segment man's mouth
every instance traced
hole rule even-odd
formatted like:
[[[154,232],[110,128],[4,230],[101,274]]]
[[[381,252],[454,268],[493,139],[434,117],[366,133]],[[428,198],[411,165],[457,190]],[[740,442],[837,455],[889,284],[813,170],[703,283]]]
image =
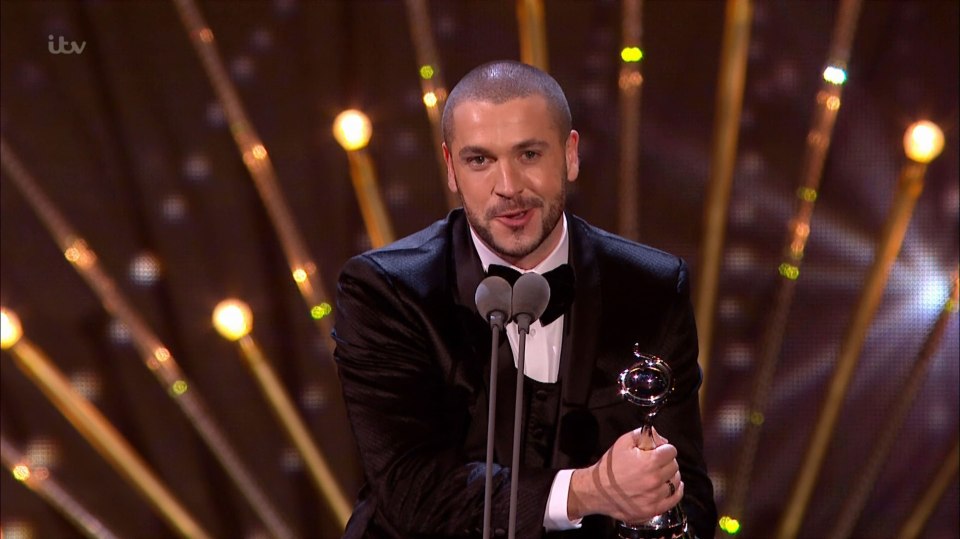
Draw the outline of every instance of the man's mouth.
[[[520,227],[524,225],[528,222],[530,215],[532,215],[532,209],[523,209],[521,210],[515,210],[501,213],[497,215],[496,219],[508,226],[513,227]]]

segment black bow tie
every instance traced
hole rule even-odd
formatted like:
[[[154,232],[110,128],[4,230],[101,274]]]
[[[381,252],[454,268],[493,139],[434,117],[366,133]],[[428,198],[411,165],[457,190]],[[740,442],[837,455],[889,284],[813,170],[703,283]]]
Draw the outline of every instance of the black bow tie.
[[[566,312],[573,302],[575,278],[572,267],[568,264],[564,264],[543,274],[550,287],[550,297],[549,302],[544,312],[539,319],[543,326],[550,324]],[[502,277],[513,286],[522,273],[504,265],[490,264],[487,274]]]

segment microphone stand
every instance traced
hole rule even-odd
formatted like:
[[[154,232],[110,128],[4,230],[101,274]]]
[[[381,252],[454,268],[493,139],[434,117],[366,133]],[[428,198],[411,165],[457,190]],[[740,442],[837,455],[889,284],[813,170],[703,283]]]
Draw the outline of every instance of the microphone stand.
[[[519,342],[517,360],[517,375],[512,456],[508,532],[508,539],[516,539],[516,521],[521,440],[522,428],[525,367],[525,347],[530,325],[540,317],[548,305],[550,294],[549,284],[543,276],[534,272],[529,272],[520,276],[514,284],[513,289],[512,308],[518,327]]]
[[[491,372],[490,378],[487,441],[485,471],[484,511],[483,518],[483,539],[489,539],[491,531],[492,511],[494,436],[497,396],[497,375],[500,334],[506,323],[512,317],[512,287],[506,280],[497,276],[489,276],[481,282],[476,291],[475,300],[479,312],[490,326],[492,338],[490,358]]]
[[[493,475],[492,470],[493,466],[494,444],[497,390],[498,354],[500,343],[500,334],[505,322],[503,312],[495,311],[489,315],[492,332],[490,363],[490,370],[487,441],[485,469],[485,487],[483,525],[483,539],[490,539],[492,515]]]
[[[508,539],[515,539],[516,533],[516,520],[520,455],[523,398],[525,353],[526,336],[529,330],[530,321],[529,316],[524,313],[518,317],[518,325],[519,341],[517,363],[517,374],[512,456],[508,530]],[[521,316],[525,318],[526,325],[520,320]]]

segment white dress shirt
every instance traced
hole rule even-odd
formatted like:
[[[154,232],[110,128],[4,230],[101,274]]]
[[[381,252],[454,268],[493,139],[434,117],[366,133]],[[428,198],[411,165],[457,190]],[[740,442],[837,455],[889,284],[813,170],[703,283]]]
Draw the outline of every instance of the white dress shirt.
[[[559,375],[560,358],[563,332],[563,324],[565,316],[562,315],[545,327],[539,320],[532,323],[526,339],[524,373],[528,377],[543,383],[556,383]],[[562,237],[556,247],[540,264],[529,270],[518,268],[505,261],[484,244],[471,227],[471,236],[485,273],[491,263],[510,267],[522,273],[533,271],[542,274],[568,262],[568,240],[566,215],[562,215]],[[573,521],[569,520],[567,510],[569,486],[573,470],[561,470],[555,477],[548,499],[544,520],[544,527],[549,531],[572,529],[580,527],[580,519]],[[512,321],[506,326],[507,335],[513,354],[515,367],[517,364],[519,336],[517,323]]]

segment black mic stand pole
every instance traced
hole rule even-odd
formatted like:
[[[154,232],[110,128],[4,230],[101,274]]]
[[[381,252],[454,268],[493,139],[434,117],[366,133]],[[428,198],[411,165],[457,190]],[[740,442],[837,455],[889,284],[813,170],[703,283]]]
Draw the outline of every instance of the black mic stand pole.
[[[503,312],[495,311],[489,315],[492,338],[491,343],[488,418],[487,441],[485,471],[485,487],[483,525],[483,539],[490,539],[492,514],[493,472],[494,441],[497,393],[498,354],[500,343],[500,334],[505,322]]]
[[[476,291],[475,300],[479,312],[490,325],[492,337],[490,360],[491,366],[487,438],[487,447],[485,469],[484,513],[483,518],[483,539],[490,539],[492,514],[494,434],[495,428],[495,414],[497,398],[497,374],[500,334],[512,314],[512,287],[506,280],[497,276],[489,276],[482,281]]]
[[[521,447],[525,367],[525,347],[530,325],[541,316],[548,304],[550,295],[549,285],[543,276],[534,272],[529,272],[520,276],[514,284],[513,305],[512,309],[517,323],[519,340],[517,360],[517,374],[511,476],[510,502],[509,507],[508,539],[516,539],[516,522],[519,468]]]
[[[508,539],[515,539],[516,533],[516,520],[518,489],[519,464],[520,460],[521,432],[523,399],[525,352],[526,336],[529,330],[530,321],[528,315],[524,314],[527,319],[526,324],[518,323],[519,341],[517,363],[517,372],[513,442],[511,470],[511,480],[509,514]]]

